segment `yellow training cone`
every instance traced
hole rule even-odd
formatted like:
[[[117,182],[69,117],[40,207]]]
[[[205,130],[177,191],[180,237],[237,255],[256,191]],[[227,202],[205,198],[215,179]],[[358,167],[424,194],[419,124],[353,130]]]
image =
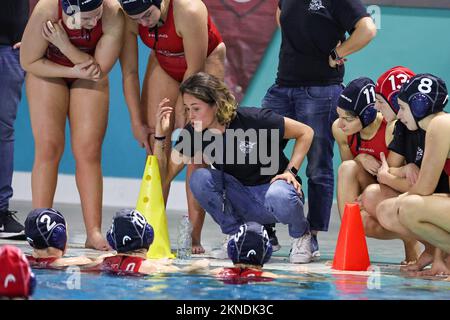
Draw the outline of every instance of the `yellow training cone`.
[[[170,242],[168,232],[167,215],[166,217],[160,174],[157,157],[155,156],[148,156],[147,159],[142,181],[138,200],[136,208],[147,220],[154,230],[154,240],[146,257],[150,259],[174,258],[174,256],[171,252]]]

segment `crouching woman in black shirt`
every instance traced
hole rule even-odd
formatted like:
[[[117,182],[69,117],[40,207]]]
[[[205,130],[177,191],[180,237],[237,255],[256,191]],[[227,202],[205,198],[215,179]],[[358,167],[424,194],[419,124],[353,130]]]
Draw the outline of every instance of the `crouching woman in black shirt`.
[[[308,126],[270,111],[257,108],[240,108],[224,83],[213,76],[203,73],[197,73],[184,81],[180,87],[184,105],[188,113],[189,123],[182,131],[169,159],[164,155],[164,139],[170,128],[169,123],[173,109],[169,100],[165,99],[159,104],[155,134],[155,153],[158,158],[163,184],[169,183],[187,163],[204,161],[214,167],[198,169],[191,175],[190,186],[196,199],[220,226],[223,233],[227,235],[236,234],[241,224],[251,221],[266,224],[278,222],[289,225],[289,233],[293,240],[290,262],[295,263],[309,263],[311,259],[309,226],[303,212],[303,194],[301,190],[301,179],[296,175],[313,140],[313,130]],[[284,139],[296,139],[290,162],[283,154]]]

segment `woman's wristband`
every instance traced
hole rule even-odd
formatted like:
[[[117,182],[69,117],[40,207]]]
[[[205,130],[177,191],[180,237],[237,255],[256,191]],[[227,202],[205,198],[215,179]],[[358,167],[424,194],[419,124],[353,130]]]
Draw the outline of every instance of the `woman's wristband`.
[[[166,138],[166,136],[156,136],[155,134],[154,139],[160,141],[164,141]]]

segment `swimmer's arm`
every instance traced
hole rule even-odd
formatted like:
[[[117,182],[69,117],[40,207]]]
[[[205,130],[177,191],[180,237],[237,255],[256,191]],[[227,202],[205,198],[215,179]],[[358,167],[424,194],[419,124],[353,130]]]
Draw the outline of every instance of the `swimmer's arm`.
[[[278,278],[281,276],[276,274],[275,274],[271,272],[263,271],[265,272],[262,272],[261,276],[267,278]]]
[[[288,163],[288,168],[294,167],[294,168],[298,169],[300,168],[307,153],[310,147],[314,136],[314,132],[312,128],[300,122],[284,117],[284,139],[296,139],[295,143],[289,164]]]
[[[170,183],[178,174],[190,160],[188,157],[184,156],[176,150],[172,150],[171,152],[170,159],[168,159],[167,164],[166,170],[167,174],[163,183],[163,185],[170,184]],[[158,143],[159,146],[162,143]]]
[[[184,80],[188,78],[192,75],[205,70],[205,65],[207,57],[208,46],[207,11],[205,4],[200,1],[179,1],[174,4],[174,14],[176,30],[183,39],[183,44],[187,66],[183,79]],[[186,120],[186,115],[181,93],[176,101],[175,110],[175,128],[182,128]]]
[[[76,257],[62,258],[58,259],[52,263],[52,267],[59,267],[78,266],[82,266],[91,264],[93,261],[92,259],[82,256],[80,257]]]
[[[94,57],[78,48],[68,41],[60,49],[63,54],[74,64],[79,64],[90,60],[99,65],[102,72],[101,78],[107,75],[116,61],[122,45],[123,29],[124,20],[123,13],[118,4],[108,5],[105,4],[102,19],[102,24],[103,34],[97,44]]]
[[[210,270],[210,274],[214,275],[215,276],[219,275],[223,270],[224,272],[224,268],[220,267],[218,268],[217,268]]]
[[[139,269],[139,273],[145,274],[160,273],[167,273],[178,272],[179,268],[175,266],[171,265],[165,265],[153,262],[149,260],[145,260],[141,265]]]
[[[102,74],[99,78],[106,77],[111,70],[118,58],[122,47],[124,28],[124,15],[117,1],[110,10],[106,11],[102,19],[103,23],[103,34],[96,47],[94,59],[99,64]]]
[[[156,117],[155,132],[155,137],[166,137],[166,139],[162,140],[155,139],[154,149],[154,153],[158,160],[158,161],[163,188],[170,185],[171,182],[174,178],[183,168],[185,164],[191,160],[173,148],[168,159],[165,148],[167,147],[167,137],[170,133],[170,118],[174,109],[170,105],[171,103],[169,99],[165,98],[159,103]]]
[[[425,146],[426,146],[421,168],[420,169],[417,181],[408,193],[411,194],[416,194],[424,196],[431,195],[435,190],[442,172],[449,153],[450,139],[450,124],[449,117],[445,116],[438,116],[429,123],[426,134]]]
[[[142,111],[140,105],[140,85],[139,78],[138,53],[137,24],[127,17],[126,16],[125,21],[124,43],[120,55],[120,62],[122,73],[122,82],[124,94],[130,116],[131,123],[139,125],[144,124]]]
[[[351,160],[354,159],[354,158],[347,141],[347,137],[344,133],[338,126],[338,120],[339,119],[335,120],[332,126],[332,132],[335,139],[338,145],[339,150],[341,159],[342,162],[347,160]]]
[[[81,268],[86,271],[97,271],[101,270],[101,266],[103,262],[103,260],[109,257],[117,255],[114,253],[106,253],[93,258],[88,258],[92,261],[88,264],[82,265]]]
[[[53,19],[52,15],[52,11],[47,2],[41,1],[36,6],[27,24],[21,41],[20,60],[22,67],[25,71],[37,76],[53,78],[73,78],[74,73],[72,68],[60,65],[48,60],[45,56],[49,42],[42,37],[42,27],[45,22]]]
[[[405,158],[401,155],[391,150],[387,158],[387,162],[389,166],[389,170],[387,172],[379,173],[377,177],[378,182],[387,186],[395,190],[403,193],[409,190],[411,186],[408,181],[405,177],[403,163],[404,165]]]
[[[208,46],[207,11],[205,4],[200,1],[182,1],[178,3],[180,7],[179,12],[175,4],[174,11],[176,28],[183,40],[183,45],[187,64],[187,68],[183,80],[186,79],[192,75],[204,70],[207,57]]]
[[[67,41],[64,45],[58,46],[58,48],[74,65],[79,64],[85,62],[89,60],[95,63],[94,58],[89,54],[80,50],[80,49],[75,46],[69,41]],[[64,28],[60,24],[59,28],[60,30]]]
[[[158,272],[158,268],[156,264],[147,260],[145,260],[141,265],[139,268],[139,273],[146,274],[150,274]]]
[[[276,16],[276,20],[278,27],[281,27],[280,21],[281,11],[279,7],[277,6]]]
[[[206,259],[201,259],[203,260],[198,260],[193,262],[192,264],[182,268],[181,271],[188,273],[209,273],[209,268],[210,262]]]

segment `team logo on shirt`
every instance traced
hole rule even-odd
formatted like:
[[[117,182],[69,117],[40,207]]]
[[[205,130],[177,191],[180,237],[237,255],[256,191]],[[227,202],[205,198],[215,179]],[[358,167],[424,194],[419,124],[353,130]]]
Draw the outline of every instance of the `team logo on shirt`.
[[[256,142],[244,141],[240,141],[240,143],[239,147],[242,153],[243,152],[245,154],[250,154],[253,150],[254,145],[256,145]]]
[[[309,8],[310,11],[317,11],[321,9],[325,8],[322,3],[322,0],[311,0]]]
[[[418,147],[417,151],[416,152],[416,159],[415,161],[417,162],[421,160],[423,156],[424,151],[423,150],[422,148]]]

